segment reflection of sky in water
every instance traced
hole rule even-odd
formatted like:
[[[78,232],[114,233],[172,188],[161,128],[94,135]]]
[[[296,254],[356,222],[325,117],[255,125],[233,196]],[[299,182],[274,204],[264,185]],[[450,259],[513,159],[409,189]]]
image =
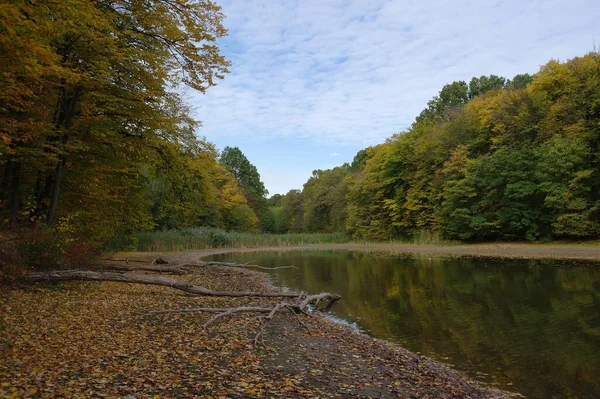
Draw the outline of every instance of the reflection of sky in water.
[[[280,269],[272,272],[275,284],[314,293],[329,291],[342,295],[342,299],[328,316],[375,336],[397,342],[410,349],[450,363],[476,377],[536,398],[574,396],[600,397],[600,266],[543,261],[464,258],[460,260],[446,260],[395,256],[391,258],[376,254],[342,251],[296,251],[223,255],[219,260],[245,262],[256,259],[258,264],[268,267],[295,265],[300,269]]]

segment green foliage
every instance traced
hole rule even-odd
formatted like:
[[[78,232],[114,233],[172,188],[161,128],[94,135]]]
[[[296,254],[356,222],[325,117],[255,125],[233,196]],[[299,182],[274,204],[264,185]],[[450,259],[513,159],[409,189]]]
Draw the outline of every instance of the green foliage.
[[[266,233],[277,233],[277,213],[274,208],[270,208],[263,213],[261,220],[262,231]]]
[[[303,217],[304,215],[302,194],[300,190],[290,190],[281,200],[281,206],[277,208],[273,208],[276,214],[275,232],[279,233],[298,233],[303,231]]]
[[[526,74],[519,74],[514,76],[512,80],[508,80],[506,84],[507,87],[513,89],[522,89],[526,87],[527,85],[533,81],[533,77],[529,74],[525,73]]]
[[[416,118],[417,122],[436,121],[444,119],[452,110],[460,107],[469,100],[469,86],[463,81],[456,81],[452,83],[445,85],[439,93],[439,94],[429,101],[426,109],[422,111],[420,115]]]
[[[313,171],[313,175],[304,185],[302,193],[304,216],[303,214],[304,222],[303,230],[309,232],[322,232],[345,231],[346,210],[347,208],[346,201],[346,197],[347,187],[345,183],[345,179],[349,166],[349,164],[329,170],[317,170]]]
[[[279,194],[275,194],[266,200],[269,207],[277,207],[281,206],[282,198],[283,200],[283,195]]]
[[[473,77],[469,83],[468,91],[468,95],[469,99],[472,99],[479,95],[483,94],[489,91],[503,88],[507,82],[505,78],[494,75],[488,76],[482,76],[478,78]]]
[[[242,189],[250,205],[256,214],[262,214],[265,210],[267,205],[266,200],[266,196],[268,192],[265,187],[256,168],[245,156],[238,147],[225,147],[222,153],[219,161],[227,170],[231,172]]]
[[[597,237],[600,233],[600,148],[600,56],[597,52],[562,63],[551,61],[534,76],[518,74],[511,82],[496,76],[473,78],[468,86],[463,81],[446,85],[421,114],[410,130],[394,137],[384,144],[369,149],[369,158],[359,157],[357,171],[350,173],[346,181],[348,188],[348,231],[356,238],[386,239],[402,237],[420,240],[424,237],[471,240],[544,240],[573,237]]]
[[[211,2],[150,0],[142,4],[123,0],[94,2],[74,0],[34,3],[18,0],[0,7],[0,49],[6,61],[0,67],[1,102],[0,113],[0,219],[7,225],[27,227],[41,223],[53,226],[63,220],[95,244],[113,237],[155,227],[182,227],[197,224],[232,225],[225,214],[230,204],[221,201],[223,188],[236,193],[221,175],[225,173],[216,161],[216,153],[210,144],[196,138],[194,132],[198,124],[176,90],[182,83],[203,93],[225,74],[230,63],[219,54],[218,38],[225,35],[220,8]],[[245,224],[236,209],[233,225]],[[237,198],[236,206],[244,206],[247,200]]]

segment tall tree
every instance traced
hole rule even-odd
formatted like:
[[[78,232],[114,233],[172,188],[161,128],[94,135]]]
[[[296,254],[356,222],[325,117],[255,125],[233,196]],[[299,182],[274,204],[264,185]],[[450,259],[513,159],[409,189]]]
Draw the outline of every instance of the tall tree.
[[[438,121],[445,118],[448,112],[461,106],[469,100],[469,89],[467,83],[463,81],[456,81],[444,86],[437,96],[436,96],[427,103],[427,106],[416,119],[417,122],[434,121]]]
[[[350,165],[346,164],[329,170],[314,170],[312,177],[304,184],[302,195],[304,210],[304,223],[303,230],[310,232],[323,232],[344,231],[346,218],[346,197],[347,187],[345,181]]]
[[[135,174],[133,164],[151,156],[150,151],[160,151],[165,142],[184,143],[193,141],[194,122],[177,94],[170,90],[182,83],[203,92],[226,74],[229,63],[219,53],[216,40],[227,33],[222,24],[223,16],[219,7],[210,1],[182,0],[105,0],[92,2],[81,0],[36,3],[16,1],[2,7],[0,13],[3,28],[0,32],[1,51],[12,61],[0,65],[0,83],[7,89],[0,108],[3,180],[1,185],[0,200],[9,202],[13,220],[20,214],[21,203],[27,202],[27,217],[54,222],[58,210],[67,169],[83,171],[95,159],[107,169],[106,161],[118,162]],[[80,157],[81,152],[87,152],[90,157]],[[107,177],[100,174],[96,179]]]
[[[220,162],[227,170],[231,172],[242,188],[247,198],[249,203],[257,215],[261,215],[267,209],[267,202],[266,197],[268,192],[260,178],[257,168],[252,164],[248,160],[238,147],[232,147],[226,146],[223,151],[220,158]]]
[[[506,79],[495,75],[491,75],[489,76],[473,77],[469,83],[468,95],[469,99],[473,99],[475,96],[480,95],[492,90],[496,89],[500,89],[504,87],[506,83]]]

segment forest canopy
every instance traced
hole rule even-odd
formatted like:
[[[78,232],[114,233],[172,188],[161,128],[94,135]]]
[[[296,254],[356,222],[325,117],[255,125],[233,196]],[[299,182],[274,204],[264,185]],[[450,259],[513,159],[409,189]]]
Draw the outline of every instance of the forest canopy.
[[[566,62],[550,61],[535,75],[521,74],[510,80],[493,75],[472,78],[469,82],[459,81],[448,84],[430,101],[409,129],[390,138],[384,143],[359,151],[352,164],[324,171],[316,170],[301,191],[289,191],[273,209],[280,215],[279,231],[346,231],[355,239],[437,238],[467,240],[545,240],[559,238],[599,237],[600,230],[600,53],[593,52]]]
[[[244,230],[255,230],[257,222],[242,189],[230,171],[218,162],[218,154],[213,145],[194,134],[199,125],[180,93],[182,84],[203,93],[225,76],[231,63],[220,54],[217,40],[226,34],[220,7],[210,1],[124,0],[98,1],[69,0],[37,3],[17,1],[0,6],[0,47],[3,61],[0,67],[1,102],[0,113],[0,222],[5,229],[49,224],[58,232],[71,232],[73,236],[84,236],[95,242],[141,230],[205,225]]]

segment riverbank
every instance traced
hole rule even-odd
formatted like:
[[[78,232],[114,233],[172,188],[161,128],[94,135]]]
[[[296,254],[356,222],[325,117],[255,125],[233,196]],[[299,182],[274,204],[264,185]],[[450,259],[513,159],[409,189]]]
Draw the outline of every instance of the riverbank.
[[[239,252],[301,250],[306,249],[323,250],[334,249],[358,251],[379,252],[404,253],[433,257],[444,256],[469,256],[511,258],[537,259],[576,260],[600,261],[600,242],[578,244],[568,243],[534,244],[526,243],[492,243],[470,244],[441,245],[425,244],[383,243],[366,243],[339,243],[274,246],[263,246],[239,248],[216,248],[200,250],[193,250],[182,252],[189,254],[197,253],[206,256],[224,253]],[[135,252],[131,253],[123,252],[118,256],[125,258],[133,256],[145,256],[149,259],[156,254],[171,254],[175,252],[167,252],[145,253]]]
[[[248,298],[216,298],[184,296],[168,288],[114,283],[85,283],[73,282],[59,286],[3,287],[1,352],[0,357],[0,396],[37,397],[122,397],[130,395],[136,398],[169,397],[298,397],[336,397],[435,398],[468,397],[472,398],[507,397],[505,393],[477,382],[439,362],[409,352],[395,345],[355,333],[351,328],[320,317],[301,317],[310,333],[291,316],[277,318],[266,327],[265,344],[268,350],[252,345],[253,328],[221,332],[243,324],[246,319],[232,318],[210,331],[200,328],[211,316],[203,313],[184,313],[148,315],[148,311],[197,307],[270,306],[279,300]],[[193,277],[195,282],[214,290],[275,291],[265,274],[238,268],[212,267],[199,270]],[[215,251],[169,253],[165,257],[172,262],[183,263],[192,262]],[[148,259],[148,254],[126,254],[132,260]]]

